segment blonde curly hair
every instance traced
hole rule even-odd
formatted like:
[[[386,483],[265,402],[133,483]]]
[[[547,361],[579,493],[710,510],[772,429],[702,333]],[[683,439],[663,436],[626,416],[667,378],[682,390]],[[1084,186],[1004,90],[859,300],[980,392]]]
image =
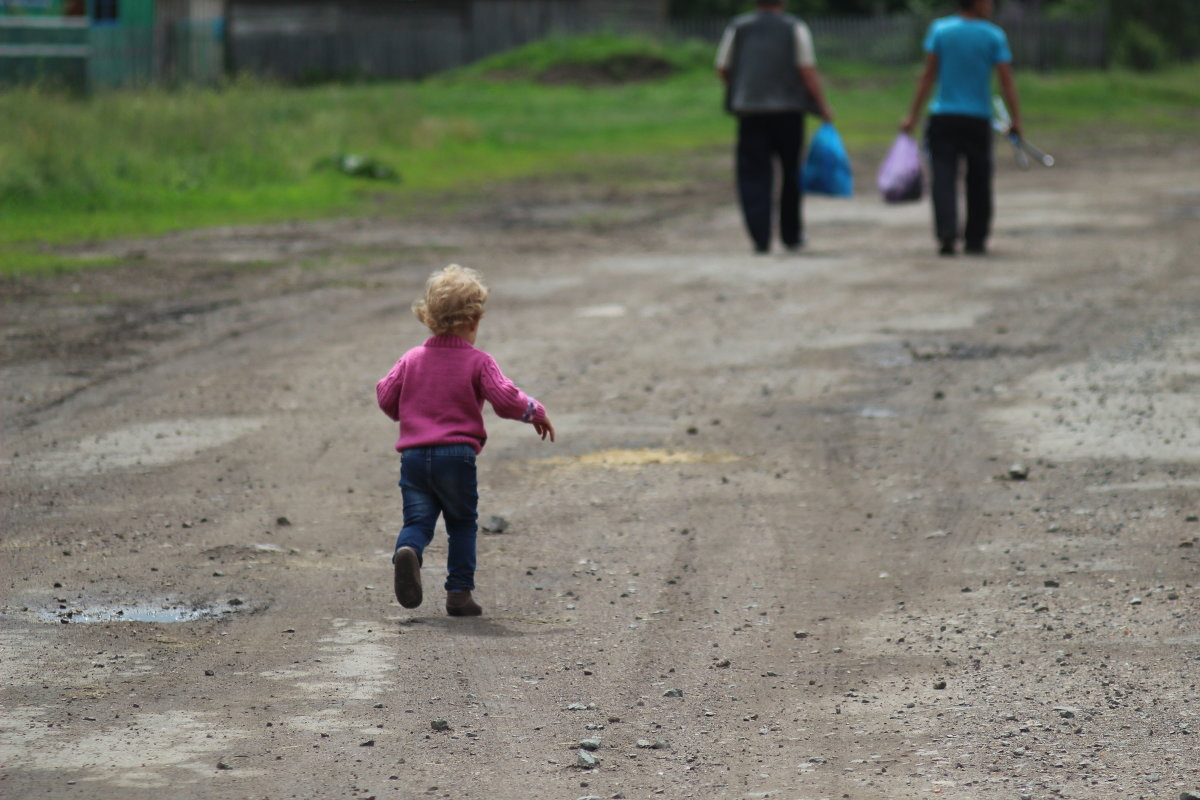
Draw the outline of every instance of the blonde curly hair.
[[[424,298],[413,303],[412,309],[417,318],[430,329],[434,335],[445,335],[482,318],[489,290],[483,282],[482,277],[477,271],[453,263],[444,268],[432,273],[426,283]]]

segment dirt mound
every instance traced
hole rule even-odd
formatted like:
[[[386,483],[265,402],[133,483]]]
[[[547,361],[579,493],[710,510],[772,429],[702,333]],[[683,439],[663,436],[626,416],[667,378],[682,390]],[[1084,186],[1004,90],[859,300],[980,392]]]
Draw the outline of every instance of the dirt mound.
[[[585,86],[614,85],[660,79],[673,74],[677,68],[674,64],[658,56],[639,54],[611,56],[601,61],[588,62],[560,63],[545,70],[538,76],[538,82],[553,85],[580,85]]]

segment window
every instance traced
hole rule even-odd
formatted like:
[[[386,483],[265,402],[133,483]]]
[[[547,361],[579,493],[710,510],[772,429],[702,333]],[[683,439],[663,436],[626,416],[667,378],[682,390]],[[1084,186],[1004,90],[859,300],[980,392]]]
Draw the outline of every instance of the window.
[[[105,22],[114,23],[119,20],[119,0],[92,0],[92,19],[96,22]]]

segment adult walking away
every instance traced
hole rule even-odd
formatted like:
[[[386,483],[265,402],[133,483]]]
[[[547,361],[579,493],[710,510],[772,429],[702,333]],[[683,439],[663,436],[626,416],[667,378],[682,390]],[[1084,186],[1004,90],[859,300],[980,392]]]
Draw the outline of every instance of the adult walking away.
[[[796,251],[805,243],[801,213],[800,157],[804,141],[804,113],[815,112],[828,122],[834,118],[823,94],[809,28],[800,20],[784,12],[783,0],[759,0],[756,11],[736,17],[726,29],[714,63],[726,87],[725,109],[737,117],[736,174],[738,195],[745,222],[756,253],[769,253],[772,236],[773,163],[777,160],[783,173],[778,215],[781,241],[787,250]]]
[[[938,91],[931,106],[926,135],[932,170],[932,190],[935,232],[942,255],[954,256],[958,240],[957,199],[957,177],[960,158],[966,162],[966,219],[964,233],[965,253],[984,255],[993,215],[993,151],[991,81],[993,69],[999,78],[1000,88],[1011,117],[1011,131],[1020,136],[1021,125],[1018,98],[1011,68],[1012,56],[1004,31],[990,21],[994,0],[959,0],[960,13],[933,21],[924,40],[925,64],[917,85],[910,110],[900,126],[906,133],[912,130],[935,83]]]

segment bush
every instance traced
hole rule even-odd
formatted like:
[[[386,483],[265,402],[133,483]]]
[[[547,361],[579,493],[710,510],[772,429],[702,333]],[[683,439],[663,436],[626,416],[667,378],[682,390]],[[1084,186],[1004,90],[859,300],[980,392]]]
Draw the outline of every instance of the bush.
[[[626,36],[608,32],[574,36],[553,36],[491,57],[446,74],[446,78],[502,77],[559,83],[575,81],[567,80],[568,74],[578,73],[582,83],[620,83],[666,77],[677,72],[709,69],[712,57],[711,46],[697,41],[665,42],[646,36]]]
[[[1117,35],[1117,39],[1114,50],[1114,60],[1117,65],[1144,72],[1158,71],[1171,60],[1171,51],[1166,41],[1158,34],[1141,21],[1129,20],[1123,26]]]
[[[1113,31],[1116,45],[1120,45],[1125,29],[1133,25],[1144,26],[1155,33],[1167,44],[1170,60],[1191,59],[1200,56],[1200,4],[1194,0],[1106,0],[1109,22]]]

